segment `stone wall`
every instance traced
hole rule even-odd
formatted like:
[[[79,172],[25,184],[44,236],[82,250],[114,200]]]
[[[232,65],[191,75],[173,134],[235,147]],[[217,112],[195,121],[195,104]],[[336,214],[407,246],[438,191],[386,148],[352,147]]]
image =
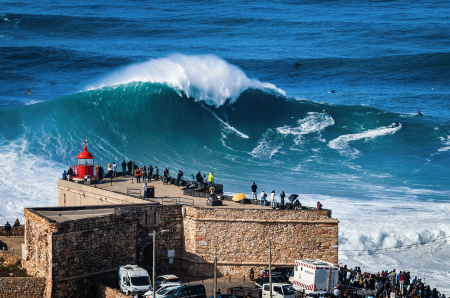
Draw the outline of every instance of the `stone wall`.
[[[44,297],[44,293],[46,285],[46,278],[26,277],[0,277],[0,298],[12,298],[10,297],[19,298],[40,298]]]
[[[119,266],[129,264],[138,264],[149,270],[152,253],[153,231],[167,230],[167,232],[157,236],[157,248],[158,262],[166,267],[176,266],[181,268],[181,258],[183,249],[182,236],[182,223],[181,206],[171,206],[151,205],[131,206],[117,205],[114,210],[114,214],[52,223],[41,217],[37,216],[39,208],[31,210],[24,209],[27,227],[34,227],[26,230],[25,242],[26,258],[25,267],[32,276],[40,276],[46,271],[49,278],[49,291],[45,297],[95,297],[96,290],[95,286],[96,282],[102,282],[111,286],[116,286],[117,280],[117,271]],[[173,263],[169,265],[168,250],[175,250],[175,258]]]
[[[103,189],[60,179],[58,181],[58,206],[84,206],[89,205],[112,204],[142,203],[141,199],[128,196],[124,194],[108,191]]]
[[[23,268],[26,269],[28,275],[35,277],[43,277],[47,278],[47,284],[44,297],[51,297],[52,279],[52,256],[53,252],[52,247],[52,235],[57,229],[56,225],[49,222],[38,214],[31,212],[27,209],[24,209],[25,225],[24,242],[22,254],[23,255],[22,264]]]
[[[24,236],[24,226],[14,227],[13,228],[11,223],[11,235],[14,236]],[[0,226],[0,236],[6,236],[6,231],[4,227],[5,226]]]
[[[130,296],[128,296],[116,289],[114,289],[103,284],[98,284],[97,287],[97,298],[130,298]]]
[[[334,263],[338,262],[338,220],[331,218],[328,210],[319,211],[305,210],[288,212],[281,210],[227,209],[196,208],[186,206],[184,221],[184,241],[185,251],[183,257],[183,268],[193,275],[213,275],[212,264],[216,255],[218,259],[218,269],[220,274],[225,275],[243,276],[248,273],[250,268],[259,269],[267,267],[269,256],[269,239],[274,239],[272,246],[272,265],[277,266],[293,266],[295,260],[307,258],[317,258]]]

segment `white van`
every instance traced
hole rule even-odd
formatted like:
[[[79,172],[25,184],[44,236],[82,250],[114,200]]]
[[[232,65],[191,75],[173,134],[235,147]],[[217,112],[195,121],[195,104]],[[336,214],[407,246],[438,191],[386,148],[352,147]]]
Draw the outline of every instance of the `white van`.
[[[120,290],[128,295],[134,292],[141,294],[148,291],[148,290],[152,289],[150,277],[146,270],[136,265],[125,265],[119,267],[118,274],[118,281]]]
[[[293,285],[288,284],[278,283],[272,283],[272,297],[275,298],[294,298],[295,294],[295,292],[292,286]],[[264,284],[262,288],[262,298],[270,298],[270,284]]]
[[[289,280],[292,284],[294,289],[298,291],[303,291],[307,294],[311,292],[324,291],[331,292],[336,284],[338,283],[338,278],[339,266],[331,263],[320,260],[304,259],[306,260],[295,260],[294,275]]]

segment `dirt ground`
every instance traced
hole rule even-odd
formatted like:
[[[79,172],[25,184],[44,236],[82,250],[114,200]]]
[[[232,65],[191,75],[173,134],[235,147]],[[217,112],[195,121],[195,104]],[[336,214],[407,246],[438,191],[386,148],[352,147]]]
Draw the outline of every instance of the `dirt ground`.
[[[19,258],[22,258],[22,245],[24,242],[24,236],[12,236],[7,238],[4,236],[0,236],[0,248],[2,251],[6,251],[11,254]]]

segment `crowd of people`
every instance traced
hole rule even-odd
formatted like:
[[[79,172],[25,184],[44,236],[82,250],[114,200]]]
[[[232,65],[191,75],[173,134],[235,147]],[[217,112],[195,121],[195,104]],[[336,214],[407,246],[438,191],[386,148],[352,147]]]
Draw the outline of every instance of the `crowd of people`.
[[[349,268],[345,265],[339,270],[339,284],[352,287],[359,289],[363,288],[364,289],[377,291],[375,298],[400,298],[445,298],[445,295],[439,293],[436,288],[431,289],[429,285],[426,285],[424,281],[417,277],[412,278],[410,272],[391,270],[392,271],[387,270],[374,274],[361,272],[361,267],[356,267],[353,269]],[[339,297],[350,298],[352,297],[352,293],[351,289],[342,289],[345,293],[340,293],[339,287],[336,287],[334,294]]]
[[[279,196],[281,198],[278,200],[275,190],[270,193],[270,205],[273,209],[277,208],[282,209],[300,209],[301,205],[300,201],[297,195],[288,202],[285,202],[286,195],[284,191],[282,191]],[[266,206],[268,201],[268,194],[263,190],[260,194],[260,206]],[[254,181],[252,185],[251,184],[252,197],[254,200],[258,200],[257,195],[257,186]],[[318,201],[316,206],[318,211],[322,210],[323,205]]]
[[[129,160],[127,163],[124,159],[121,164],[122,172],[122,176],[131,176],[135,178],[137,183],[141,183],[141,178],[144,185],[144,193],[146,193],[147,187],[146,181],[156,180],[160,179],[160,171],[157,166],[153,167],[153,165],[139,167],[135,161]],[[301,203],[295,194],[295,199],[285,202],[286,195],[283,190],[279,195],[279,201],[274,189],[270,194],[270,202],[268,199],[268,195],[263,190],[260,194],[260,206],[267,206],[269,201],[272,208],[287,209],[301,209]],[[211,195],[212,200],[216,199],[215,193],[213,172],[210,172],[208,176],[198,172],[196,176],[192,175],[193,181],[198,189],[207,187],[207,190]],[[118,174],[118,165],[114,162],[108,164],[106,172],[98,162],[96,168],[97,183],[101,184],[103,182],[103,178],[117,178]],[[163,172],[162,180],[164,185],[172,184],[172,178],[169,169],[165,168]],[[184,174],[180,169],[176,176],[174,183],[178,187],[183,180]],[[63,179],[73,180],[72,179],[74,172],[71,166],[68,171],[63,173]],[[251,185],[252,197],[254,200],[258,200],[257,195],[257,186],[255,182]],[[318,200],[317,205],[317,210],[322,210],[323,205]]]

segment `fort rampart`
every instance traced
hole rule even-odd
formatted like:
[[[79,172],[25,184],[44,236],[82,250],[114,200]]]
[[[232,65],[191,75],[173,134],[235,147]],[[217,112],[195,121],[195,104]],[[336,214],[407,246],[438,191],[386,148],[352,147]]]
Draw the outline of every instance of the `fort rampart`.
[[[252,267],[256,270],[267,267],[269,258],[269,241],[272,241],[272,266],[293,266],[295,259],[316,258],[338,263],[338,220],[331,218],[330,210],[274,210],[267,208],[233,205],[218,208],[177,203],[165,205],[160,202],[150,202],[103,189],[64,181],[59,182],[59,207],[25,209],[25,224],[24,267],[31,276],[47,278],[44,297],[97,297],[99,290],[97,282],[112,287],[116,286],[118,266],[135,263],[150,271],[153,259],[153,230],[157,231],[156,248],[157,264],[170,272],[170,268],[183,269],[191,276],[212,276],[214,257],[218,258],[218,275],[243,277]]]

